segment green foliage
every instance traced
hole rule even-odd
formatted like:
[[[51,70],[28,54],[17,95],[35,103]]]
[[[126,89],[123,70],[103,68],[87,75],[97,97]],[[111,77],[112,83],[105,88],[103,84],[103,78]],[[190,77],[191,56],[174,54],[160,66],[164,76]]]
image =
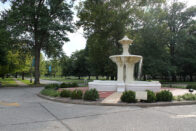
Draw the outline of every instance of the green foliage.
[[[83,95],[83,92],[80,90],[76,90],[78,89],[74,90],[71,94],[71,99],[82,99]]]
[[[43,89],[41,92],[41,94],[48,96],[55,97],[57,97],[61,94],[59,92],[53,89]]]
[[[5,79],[0,79],[0,82],[2,86],[14,86],[12,85],[16,86],[17,85],[16,81],[11,78],[3,78]]]
[[[60,88],[65,88],[78,87],[78,84],[75,82],[71,83],[62,83],[60,86]]]
[[[55,84],[49,84],[45,86],[45,89],[52,89],[56,90],[60,87],[59,84],[53,83]]]
[[[2,18],[6,21],[7,29],[9,26],[9,30],[13,38],[23,42],[19,45],[22,49],[24,47],[23,43],[27,43],[25,48],[29,48],[35,56],[35,84],[39,84],[39,78],[40,74],[39,70],[40,60],[40,50],[44,51],[49,57],[54,56],[59,56],[62,51],[62,47],[65,41],[66,42],[70,40],[67,37],[67,32],[73,32],[72,17],[73,14],[71,10],[72,5],[69,5],[66,1],[58,0],[43,1],[31,0],[26,0],[22,2],[19,0],[10,1],[11,9],[3,13]]]
[[[123,92],[123,93],[121,97],[121,101],[123,102],[132,103],[136,102],[136,98],[134,97],[136,97],[135,92],[131,91],[127,91]]]
[[[175,100],[181,101],[182,100],[196,100],[196,95],[194,94],[186,93],[188,94],[186,94],[179,96],[175,97]]]
[[[166,90],[164,90],[162,91],[157,93],[156,96],[156,100],[159,101],[172,101],[173,97],[173,95],[170,91]]]
[[[98,91],[95,89],[89,89],[91,90],[87,90],[84,94],[84,100],[96,101],[99,97]]]
[[[155,102],[156,100],[156,95],[153,91],[147,90],[147,102],[152,103],[150,102]]]
[[[60,96],[63,97],[70,97],[72,93],[70,90],[63,90],[62,92],[61,90]]]
[[[192,89],[196,90],[196,84],[188,84],[186,88],[188,89]]]

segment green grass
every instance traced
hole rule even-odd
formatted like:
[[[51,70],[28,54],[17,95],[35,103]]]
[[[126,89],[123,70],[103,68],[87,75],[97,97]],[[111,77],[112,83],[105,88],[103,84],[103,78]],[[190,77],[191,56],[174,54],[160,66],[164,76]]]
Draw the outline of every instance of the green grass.
[[[60,92],[56,91],[58,90],[48,89],[43,89],[41,92],[41,94],[48,96],[56,97],[60,96]]]
[[[81,77],[81,79],[78,79],[78,77],[71,76],[69,77],[48,77],[42,76],[41,79],[47,80],[51,80],[64,82],[67,83],[78,83],[79,84],[84,83],[84,81],[86,78],[88,83],[89,82],[95,80],[95,77],[91,77],[90,81],[89,79],[88,81],[88,77]],[[100,80],[105,80],[105,78],[104,77],[100,77],[99,76]]]
[[[187,93],[187,94],[182,95],[173,97],[173,99],[178,101],[187,100],[196,100],[196,94]]]
[[[196,84],[196,82],[161,82],[161,84]]]
[[[22,80],[22,78],[17,78],[17,80],[21,81],[23,83],[28,85],[32,85],[34,83],[30,83],[30,80],[25,80],[27,79]]]
[[[0,79],[0,84],[1,82],[2,86],[18,86],[16,82],[11,78],[7,78],[3,79]]]

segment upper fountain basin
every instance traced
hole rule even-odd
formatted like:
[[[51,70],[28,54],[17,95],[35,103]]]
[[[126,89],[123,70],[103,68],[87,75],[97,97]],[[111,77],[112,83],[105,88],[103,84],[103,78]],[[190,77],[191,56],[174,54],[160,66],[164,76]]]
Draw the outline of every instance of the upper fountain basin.
[[[114,55],[109,57],[113,62],[118,63],[130,63],[134,64],[138,62],[142,59],[142,56],[138,55]]]

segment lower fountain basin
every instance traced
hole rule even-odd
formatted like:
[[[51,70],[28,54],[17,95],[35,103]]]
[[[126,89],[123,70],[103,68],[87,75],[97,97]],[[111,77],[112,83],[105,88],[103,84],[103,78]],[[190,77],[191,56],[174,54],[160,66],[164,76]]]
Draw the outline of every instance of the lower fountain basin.
[[[121,87],[119,88],[124,88],[124,90],[141,91],[151,90],[151,91],[155,92],[159,92],[161,88],[161,84],[157,81],[133,81],[129,83],[125,83],[116,81],[107,81],[95,80],[92,82],[87,83],[89,84],[89,89],[95,89],[99,91],[119,91],[118,88]]]

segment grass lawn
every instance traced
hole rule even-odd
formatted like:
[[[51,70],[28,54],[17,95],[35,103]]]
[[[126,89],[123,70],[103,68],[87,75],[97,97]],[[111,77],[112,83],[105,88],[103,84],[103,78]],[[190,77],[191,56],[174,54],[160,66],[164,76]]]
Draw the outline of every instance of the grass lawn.
[[[18,86],[16,82],[11,78],[7,78],[3,79],[0,79],[0,84],[1,82],[2,86]]]
[[[196,84],[196,82],[160,82],[163,84]]]
[[[89,79],[88,81],[88,77],[81,77],[81,79],[78,79],[78,77],[71,76],[69,77],[48,77],[42,76],[41,79],[48,80],[61,81],[61,82],[70,83],[74,83],[72,82],[79,83],[84,83],[84,80],[87,79],[87,82],[93,81],[95,78],[96,77],[91,77],[90,81]],[[103,76],[102,78],[101,76],[100,79],[104,80]]]
[[[30,80],[25,80],[27,79],[22,80],[22,78],[17,78],[17,80],[18,80],[24,83],[24,84],[31,85],[34,83],[30,83]]]

